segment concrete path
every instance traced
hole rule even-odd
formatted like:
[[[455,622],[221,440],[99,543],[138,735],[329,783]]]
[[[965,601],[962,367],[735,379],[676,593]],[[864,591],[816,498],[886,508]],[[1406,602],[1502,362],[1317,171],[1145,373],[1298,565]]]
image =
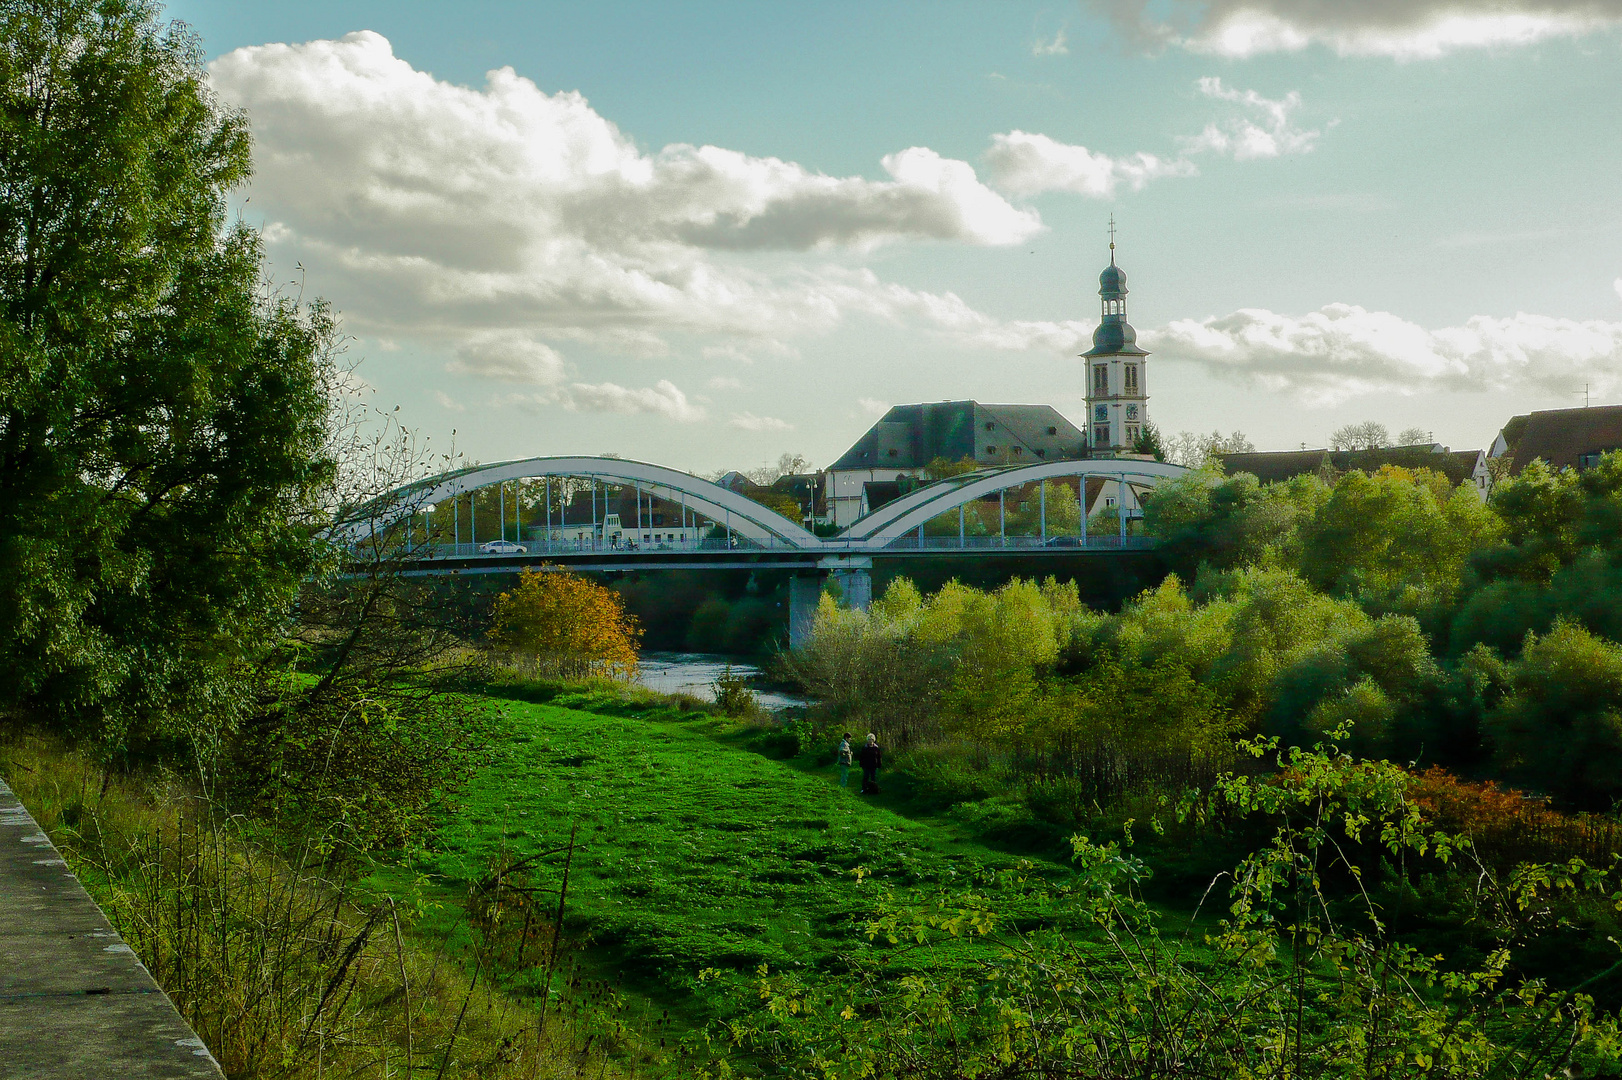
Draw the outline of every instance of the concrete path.
[[[4,782],[0,779],[0,1080],[224,1080],[214,1059],[68,869],[60,854]]]

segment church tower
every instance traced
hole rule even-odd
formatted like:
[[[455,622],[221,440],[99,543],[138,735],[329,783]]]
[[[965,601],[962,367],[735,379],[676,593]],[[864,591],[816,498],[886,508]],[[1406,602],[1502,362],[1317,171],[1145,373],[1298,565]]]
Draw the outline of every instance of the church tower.
[[[1135,331],[1126,320],[1126,274],[1115,264],[1114,223],[1111,217],[1110,265],[1100,275],[1101,320],[1093,335],[1093,347],[1081,356],[1088,362],[1086,442],[1093,457],[1107,457],[1133,452],[1147,421],[1146,359],[1149,354],[1137,346]]]

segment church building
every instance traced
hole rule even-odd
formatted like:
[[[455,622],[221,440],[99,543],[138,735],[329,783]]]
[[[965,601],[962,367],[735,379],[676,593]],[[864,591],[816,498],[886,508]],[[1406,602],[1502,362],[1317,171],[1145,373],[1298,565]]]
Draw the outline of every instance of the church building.
[[[1110,265],[1100,274],[1101,320],[1094,333],[1092,348],[1085,353],[1086,418],[1079,427],[1048,405],[985,404],[971,400],[894,406],[825,472],[828,520],[842,528],[927,479],[925,469],[933,462],[971,462],[980,469],[1026,465],[1044,461],[1123,457],[1143,453],[1147,420],[1146,351],[1137,346],[1135,330],[1126,320],[1126,275],[1115,263],[1113,238],[1110,242]],[[1102,494],[1101,483],[1096,493],[1089,484],[1088,511],[1115,506],[1115,493]],[[1132,517],[1140,511],[1130,490],[1125,511]]]

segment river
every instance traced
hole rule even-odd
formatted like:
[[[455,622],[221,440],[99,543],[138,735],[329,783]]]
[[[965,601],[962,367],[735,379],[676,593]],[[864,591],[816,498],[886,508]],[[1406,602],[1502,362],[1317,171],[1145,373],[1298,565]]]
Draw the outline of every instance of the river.
[[[757,666],[716,654],[677,652],[646,652],[640,656],[638,682],[653,690],[664,693],[684,693],[709,701],[714,701],[714,681],[730,666],[733,672],[749,679],[763,707],[773,711],[789,707],[802,707],[808,703],[804,697],[774,689],[764,689],[759,684],[761,673]]]

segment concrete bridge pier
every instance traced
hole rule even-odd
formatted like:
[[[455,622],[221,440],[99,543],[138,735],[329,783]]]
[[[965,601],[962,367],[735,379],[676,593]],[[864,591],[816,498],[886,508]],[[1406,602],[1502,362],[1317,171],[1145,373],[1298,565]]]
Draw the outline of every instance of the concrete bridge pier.
[[[815,571],[796,574],[790,581],[789,641],[790,649],[799,649],[809,642],[824,583],[830,576],[839,586],[845,607],[866,611],[872,600],[872,557],[839,555],[826,557],[819,561]]]
[[[872,599],[872,587],[871,564],[865,567],[849,567],[833,570],[832,575],[835,582],[839,585],[845,606],[854,610],[867,611]]]
[[[790,580],[789,643],[791,650],[799,650],[809,642],[822,589],[823,574],[819,573],[795,574]]]

